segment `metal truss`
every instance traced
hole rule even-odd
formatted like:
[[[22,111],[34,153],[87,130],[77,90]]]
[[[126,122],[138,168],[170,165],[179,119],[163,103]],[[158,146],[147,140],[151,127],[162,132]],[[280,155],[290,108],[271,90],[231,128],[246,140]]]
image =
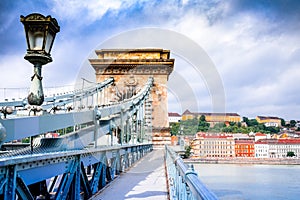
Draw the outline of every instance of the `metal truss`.
[[[43,105],[41,106],[44,110],[47,109],[51,108],[55,105],[56,106],[63,106],[74,101],[77,101],[102,91],[103,90],[110,85],[114,83],[114,78],[110,78],[100,83],[98,83],[93,86],[86,88],[83,90],[77,90],[68,92],[63,94],[59,94],[51,96],[45,98]],[[25,107],[28,103],[26,98],[22,100],[0,102],[0,107],[6,106],[21,107],[19,108]]]
[[[153,84],[153,78],[149,78],[148,82],[140,92],[134,96],[117,103],[102,105],[95,104],[90,108],[86,106],[82,109],[75,110],[71,109],[64,112],[56,112],[30,116],[11,116],[0,119],[0,143],[30,137],[73,126],[82,128],[58,138],[42,138],[28,148],[0,155],[0,199],[10,200],[15,199],[88,199],[100,190],[120,173],[129,167],[146,153],[152,150],[152,144],[144,142],[146,136],[145,109],[145,105],[149,98]],[[92,98],[109,85],[113,83],[113,78],[105,82],[79,92],[48,98],[42,109],[52,109],[56,106],[64,106],[74,101],[80,101],[84,98]],[[97,145],[98,138],[105,135],[111,135],[111,143],[106,146]],[[3,102],[0,106],[24,106],[24,102]],[[113,146],[113,136],[118,138],[117,145]]]
[[[18,198],[23,199],[79,199],[87,199],[95,194],[110,182],[117,176],[128,168],[145,154],[153,149],[151,144],[146,144],[142,145],[129,145],[117,147],[109,147],[102,149],[89,149],[73,151],[57,152],[32,155],[10,157],[9,159],[3,158],[0,159],[0,199],[9,200]]]
[[[143,120],[143,116],[137,114],[142,112],[145,102],[148,98],[153,82],[153,78],[149,78],[148,82],[142,90],[136,95],[129,99],[113,104],[102,106],[97,105],[92,109],[81,110],[63,113],[53,114],[46,114],[38,116],[33,116],[15,117],[4,119],[0,119],[1,133],[7,132],[6,136],[3,140],[0,136],[0,143],[7,142],[37,135],[49,132],[68,127],[84,124],[92,124],[90,131],[84,130],[81,132],[79,131],[64,137],[64,144],[76,143],[79,139],[81,144],[80,146],[74,146],[73,149],[79,149],[84,147],[94,141],[101,136],[107,134],[110,128],[105,121],[112,121],[114,125],[120,127],[123,131],[127,121],[127,123],[138,122],[137,120]],[[84,94],[93,95],[98,89],[93,88],[83,92]],[[109,80],[104,84],[99,84],[104,87],[111,83],[114,80]],[[59,102],[63,104],[69,103],[69,100]],[[137,119],[130,119],[134,117]]]

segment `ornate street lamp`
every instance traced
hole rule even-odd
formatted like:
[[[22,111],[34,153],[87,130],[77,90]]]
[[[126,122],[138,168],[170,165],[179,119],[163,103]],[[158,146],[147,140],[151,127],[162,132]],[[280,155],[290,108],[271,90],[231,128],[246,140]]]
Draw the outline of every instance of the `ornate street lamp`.
[[[60,28],[55,18],[48,16],[46,17],[42,15],[37,13],[33,13],[28,15],[25,17],[21,15],[20,20],[24,26],[27,44],[28,50],[27,48],[27,53],[24,58],[34,65],[34,74],[31,78],[31,85],[29,94],[27,99],[30,105],[40,105],[44,102],[44,97],[42,85],[42,81],[41,70],[42,66],[52,61],[51,54],[50,54],[56,34],[56,33],[60,31]]]

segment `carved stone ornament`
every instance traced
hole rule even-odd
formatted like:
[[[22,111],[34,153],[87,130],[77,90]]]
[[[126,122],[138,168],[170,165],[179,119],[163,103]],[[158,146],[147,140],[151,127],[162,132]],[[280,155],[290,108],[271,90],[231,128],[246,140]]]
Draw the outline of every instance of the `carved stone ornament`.
[[[124,81],[125,85],[128,86],[134,86],[138,85],[138,82],[132,74],[128,79]]]

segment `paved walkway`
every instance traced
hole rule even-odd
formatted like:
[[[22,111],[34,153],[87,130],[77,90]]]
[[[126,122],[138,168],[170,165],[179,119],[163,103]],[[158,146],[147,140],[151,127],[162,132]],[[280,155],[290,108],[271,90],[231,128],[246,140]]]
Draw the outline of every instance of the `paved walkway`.
[[[121,174],[120,177],[115,180],[102,192],[92,199],[95,200],[108,200],[112,199],[117,200],[124,200],[122,199],[131,200],[167,200],[167,191],[165,171],[164,162],[164,149],[155,149],[149,153],[145,156],[133,166],[130,170],[125,173]]]

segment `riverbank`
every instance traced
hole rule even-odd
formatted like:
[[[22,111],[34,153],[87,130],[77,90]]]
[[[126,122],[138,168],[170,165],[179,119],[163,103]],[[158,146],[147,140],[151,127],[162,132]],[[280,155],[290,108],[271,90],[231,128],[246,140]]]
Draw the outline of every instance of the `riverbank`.
[[[275,165],[300,165],[300,159],[298,158],[199,158],[195,159],[184,159],[184,162],[188,164],[192,164],[196,163],[203,164],[256,164]]]

